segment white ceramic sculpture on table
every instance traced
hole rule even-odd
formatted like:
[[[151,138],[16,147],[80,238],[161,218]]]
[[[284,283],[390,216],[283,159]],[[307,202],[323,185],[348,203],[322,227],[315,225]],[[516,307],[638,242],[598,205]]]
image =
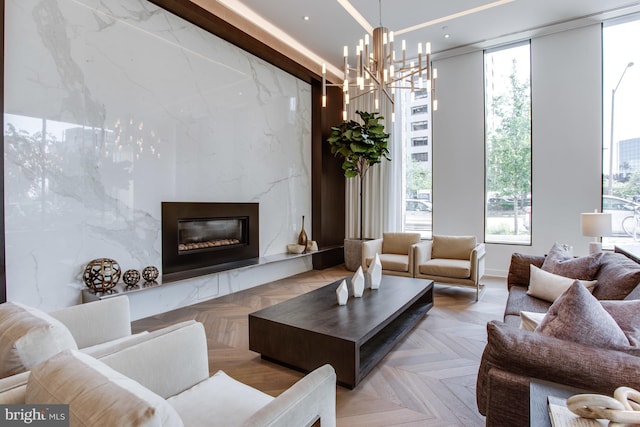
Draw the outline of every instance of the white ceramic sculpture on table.
[[[361,265],[353,276],[351,280],[353,288],[353,296],[357,298],[362,297],[364,289],[365,284],[365,280],[363,271]]]
[[[379,289],[382,277],[382,267],[380,259],[378,253],[376,253],[374,260],[369,268],[368,272],[370,280],[371,289]]]
[[[339,305],[344,305],[347,303],[348,297],[348,289],[347,285],[346,280],[342,280],[341,284],[340,284],[336,290],[337,299]]]

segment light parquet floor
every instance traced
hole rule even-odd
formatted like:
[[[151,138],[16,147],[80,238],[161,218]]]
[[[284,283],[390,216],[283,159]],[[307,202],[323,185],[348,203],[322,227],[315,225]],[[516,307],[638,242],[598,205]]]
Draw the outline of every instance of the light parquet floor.
[[[502,318],[507,296],[505,279],[487,277],[482,280],[485,286],[479,302],[475,303],[475,292],[472,288],[456,287],[436,284],[434,306],[420,323],[371,372],[353,391],[337,386],[337,424],[342,427],[441,426],[484,426],[484,418],[477,411],[475,400],[475,382],[480,359],[486,340],[486,323],[490,320]],[[208,301],[133,322],[133,332],[156,329],[180,321],[194,319],[204,323],[208,342],[210,371],[224,370],[229,375],[275,397],[302,377],[301,373],[261,359],[260,355],[248,350],[248,314],[252,312],[307,292],[352,274],[341,266],[323,270],[315,270]]]

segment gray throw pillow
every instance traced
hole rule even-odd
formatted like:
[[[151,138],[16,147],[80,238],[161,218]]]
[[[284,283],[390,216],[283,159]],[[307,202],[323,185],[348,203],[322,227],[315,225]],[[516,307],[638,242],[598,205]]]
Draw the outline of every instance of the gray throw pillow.
[[[610,253],[603,253],[603,260],[602,265],[598,274],[598,284],[594,290],[593,295],[600,300],[623,300],[637,287],[640,282],[640,265],[634,261],[619,253]]]
[[[551,306],[547,314],[535,331],[544,335],[592,346],[623,350],[629,349],[630,343],[624,332],[609,313],[602,305],[579,281],[575,281]]]
[[[624,333],[632,347],[636,348],[640,348],[640,300],[608,300],[606,301],[600,301],[602,306],[613,318]]]
[[[602,253],[598,253],[576,258],[561,244],[556,242],[548,253],[541,268],[543,270],[558,275],[583,280],[594,280],[600,268],[601,263]]]

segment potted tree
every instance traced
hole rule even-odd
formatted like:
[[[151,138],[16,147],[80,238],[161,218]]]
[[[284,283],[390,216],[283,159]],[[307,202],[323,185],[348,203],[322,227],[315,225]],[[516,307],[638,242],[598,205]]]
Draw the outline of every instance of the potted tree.
[[[360,111],[355,112],[362,120],[362,124],[353,120],[344,121],[337,126],[331,127],[330,137],[326,140],[330,145],[332,154],[343,157],[342,169],[346,178],[359,177],[359,199],[360,227],[358,239],[351,243],[349,238],[345,240],[345,263],[348,269],[355,270],[361,261],[357,254],[361,252],[361,244],[363,237],[363,220],[364,216],[363,205],[363,182],[367,172],[372,165],[380,163],[383,157],[390,161],[388,146],[389,134],[385,132],[384,125],[379,121],[385,118],[377,113],[371,113]]]

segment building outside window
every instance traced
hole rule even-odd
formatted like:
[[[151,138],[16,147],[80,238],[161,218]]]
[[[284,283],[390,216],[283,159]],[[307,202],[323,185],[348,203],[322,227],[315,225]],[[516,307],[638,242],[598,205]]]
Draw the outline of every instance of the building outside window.
[[[428,105],[424,104],[425,105],[420,105],[413,107],[412,106],[411,114],[414,115],[420,114],[424,114],[428,113]]]
[[[485,114],[486,174],[485,189],[486,204],[485,219],[485,242],[497,243],[531,244],[531,231],[533,223],[531,196],[531,113],[530,68],[530,44],[527,43],[486,51],[484,56],[485,64]]]
[[[603,247],[611,249],[617,243],[632,243],[640,240],[640,122],[637,115],[640,110],[640,53],[637,47],[637,41],[640,37],[640,16],[636,16],[632,19],[616,20],[606,23],[603,27],[603,108],[602,195],[602,211],[612,213],[612,235],[603,237]]]
[[[428,121],[426,120],[422,121],[414,122],[412,124],[412,129],[413,131],[426,130],[428,129]]]
[[[425,89],[418,89],[420,90],[416,90],[414,94],[414,100],[423,100],[429,98],[429,92]]]
[[[430,92],[422,88],[412,93],[407,90],[395,91],[396,120],[394,125],[395,141],[403,141],[402,152],[403,150],[402,198],[400,202],[402,215],[402,231],[421,232],[422,238],[428,239],[432,237],[432,178],[431,145],[429,141],[431,137],[430,122],[432,118],[430,105],[431,101]]]
[[[411,138],[411,143],[412,147],[416,147],[427,146],[428,144],[428,137],[424,136],[424,137]]]

